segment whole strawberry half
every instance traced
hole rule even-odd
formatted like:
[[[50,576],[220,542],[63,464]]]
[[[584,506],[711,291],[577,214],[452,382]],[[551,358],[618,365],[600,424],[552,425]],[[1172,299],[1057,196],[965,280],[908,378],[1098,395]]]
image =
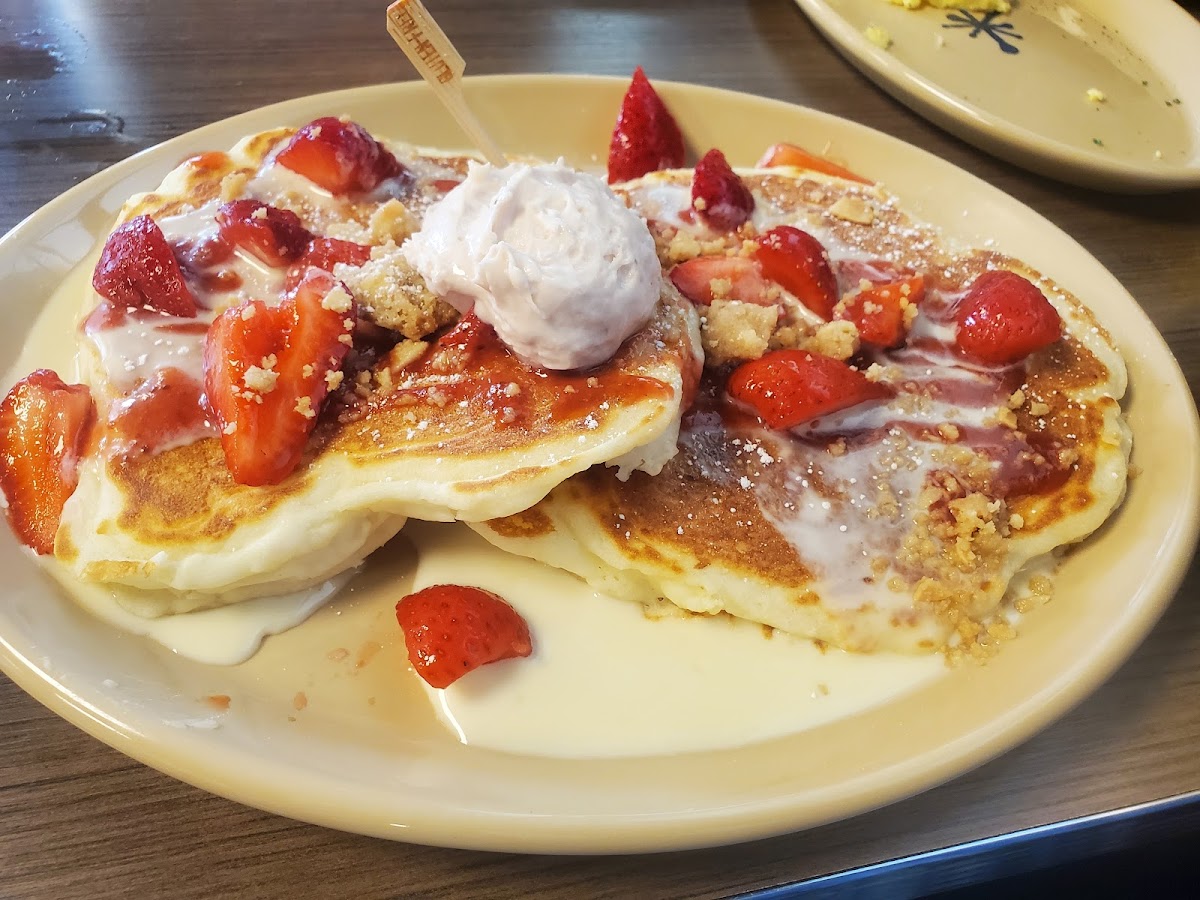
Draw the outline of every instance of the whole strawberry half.
[[[40,555],[52,553],[63,507],[78,483],[77,465],[86,446],[95,421],[95,408],[88,388],[83,385],[66,385],[54,371],[40,369],[25,377],[14,386],[0,404],[0,485],[7,503],[7,519],[18,539]]]
[[[479,588],[444,584],[429,587],[403,598],[396,606],[397,620],[404,634],[409,660],[418,674],[432,687],[445,688],[469,672],[483,665],[505,659],[529,656],[533,649],[528,625],[516,610],[497,595]]]
[[[240,246],[269,266],[282,266],[299,258],[312,239],[312,235],[294,212],[265,204],[251,199],[241,199],[222,204],[216,216],[220,234],[227,242]]]
[[[691,191],[692,205],[701,219],[713,229],[727,232],[732,231],[748,221],[754,210],[755,202],[753,196],[742,180],[733,170],[721,151],[714,147],[695,166]]]
[[[109,236],[93,274],[92,284],[95,290],[115,307],[123,309],[139,309],[147,307],[162,314],[190,318],[197,315],[196,301],[183,279],[179,263],[159,226],[149,216],[140,215],[122,224]]]
[[[1012,272],[999,270],[983,273],[972,284],[967,293],[956,305],[954,314],[957,325],[956,344],[962,353],[981,362],[1001,365],[1014,363],[1058,340],[1063,332],[1060,316],[1041,291],[1025,278]]]
[[[608,182],[613,183],[631,180],[660,169],[682,167],[685,155],[683,137],[675,120],[639,66],[635,71],[630,85],[624,97],[611,140],[608,161]]]
[[[754,258],[759,264],[765,277],[777,283],[794,295],[805,306],[824,319],[830,319],[838,299],[836,278],[831,268],[826,250],[816,238],[804,231],[789,225],[779,225],[760,236]]]
[[[871,381],[862,373],[843,362],[820,354],[792,349],[771,351],[758,359],[743,363],[731,373],[727,385],[729,395],[748,406],[770,427],[781,429],[790,428],[816,418],[869,401],[890,398],[893,394],[891,387]]]
[[[205,391],[220,433],[226,462],[235,482],[248,485],[277,484],[298,466],[321,405],[331,388],[330,373],[337,372],[350,346],[356,318],[355,304],[346,289],[328,273],[311,267],[305,277],[277,308],[258,301],[249,301],[222,313],[209,328],[204,353]]]
[[[300,128],[275,158],[277,163],[302,175],[317,185],[334,194],[343,194],[373,190],[384,180],[401,175],[405,170],[398,160],[361,125],[333,117],[322,117]]]

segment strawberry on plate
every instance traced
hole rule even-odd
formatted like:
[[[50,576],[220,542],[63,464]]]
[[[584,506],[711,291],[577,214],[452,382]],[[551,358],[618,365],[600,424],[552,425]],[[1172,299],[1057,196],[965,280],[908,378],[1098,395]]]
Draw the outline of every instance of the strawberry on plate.
[[[355,303],[343,286],[328,273],[312,267],[297,287],[275,308],[255,299],[224,311],[211,325],[204,350],[205,391],[220,431],[226,463],[235,481],[248,485],[277,484],[298,466],[321,405],[331,387],[341,380],[335,376],[350,346],[356,318]]]
[[[805,306],[824,319],[829,320],[838,301],[837,284],[825,248],[815,237],[793,226],[779,225],[764,233],[758,240],[759,246],[754,255],[765,277],[779,284],[795,296]]]
[[[682,134],[675,120],[639,66],[635,71],[630,85],[624,97],[611,140],[608,161],[608,183],[632,180],[655,170],[681,167],[684,162],[684,144]]]
[[[1010,271],[999,270],[984,273],[975,280],[955,308],[954,314],[957,325],[956,343],[962,353],[980,362],[1003,365],[1016,362],[1058,340],[1063,329],[1060,316],[1041,291],[1027,279]]]
[[[854,322],[861,341],[883,349],[896,347],[904,343],[915,312],[925,295],[924,278],[919,274],[892,282],[870,285],[844,298],[835,308],[835,318]]]
[[[313,236],[294,212],[265,204],[253,199],[240,199],[223,204],[219,209],[216,218],[221,236],[230,243],[240,246],[268,265],[278,267],[295,260],[304,252]]]
[[[727,386],[730,396],[748,406],[771,428],[787,429],[815,418],[869,401],[890,398],[893,394],[891,387],[870,380],[861,372],[838,360],[816,353],[792,349],[771,351],[758,359],[743,363],[731,373]]]
[[[786,166],[822,173],[865,184],[874,184],[871,181],[821,156],[812,153],[794,144],[783,142],[769,147],[757,163],[757,168],[768,168]]]
[[[677,289],[687,298],[698,305],[710,305],[715,298],[713,286],[715,280],[722,289],[719,293],[722,298],[761,305],[772,305],[773,301],[767,298],[768,285],[757,262],[747,257],[701,256],[678,264],[670,272],[669,277]]]
[[[197,313],[196,301],[183,279],[179,263],[160,228],[149,216],[140,215],[122,224],[109,236],[93,274],[93,288],[116,308],[148,308],[163,314],[188,318],[195,317]]]
[[[288,270],[285,282],[285,290],[291,290],[302,280],[310,266],[332,273],[334,266],[341,263],[359,267],[369,261],[372,247],[354,242],[326,237],[314,237],[307,244],[300,257]]]
[[[276,162],[307,178],[315,184],[334,194],[371,191],[385,180],[402,174],[405,170],[396,157],[359,124],[334,117],[324,117],[315,120],[298,130],[275,158]]]
[[[431,586],[403,598],[396,606],[397,620],[404,634],[409,660],[418,674],[434,688],[445,688],[473,669],[499,660],[529,656],[533,648],[528,625],[516,610],[497,595],[479,588],[445,584]]]
[[[697,164],[694,171],[691,190],[692,206],[700,218],[712,229],[728,232],[733,231],[750,219],[756,205],[753,196],[742,180],[733,170],[720,150],[714,148],[706,153]]]
[[[40,555],[51,554],[63,507],[78,483],[77,464],[86,446],[95,420],[95,408],[88,388],[83,385],[66,385],[54,371],[39,369],[18,382],[0,404],[0,486],[7,501],[7,519],[18,539]]]

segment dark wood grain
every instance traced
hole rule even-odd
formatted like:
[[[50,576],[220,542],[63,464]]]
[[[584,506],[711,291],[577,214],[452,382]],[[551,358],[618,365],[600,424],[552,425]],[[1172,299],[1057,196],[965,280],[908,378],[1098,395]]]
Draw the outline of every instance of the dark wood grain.
[[[723,849],[620,859],[521,857],[405,846],[328,831],[248,809],[180,784],[127,759],[56,718],[0,676],[0,896],[8,898],[279,896],[436,897],[721,896],[1200,788],[1200,572],[1194,564],[1179,597],[1146,643],[1106,686],[1057,724],[1021,747],[955,782],[895,806],[799,835]],[[246,0],[165,3],[145,0],[76,4],[7,0],[0,12],[0,233],[86,176],[173,135],[237,112],[308,93],[411,77],[411,71],[384,31],[382,0],[317,5]],[[627,74],[640,62],[656,77],[728,87],[802,103],[882,129],[974,172],[1036,209],[1075,237],[1126,285],[1166,336],[1196,393],[1200,378],[1200,196],[1114,197],[1054,183],[991,158],[921,120],[856,74],[788,0],[635,3],[430,0],[429,5],[477,74],[529,71]]]

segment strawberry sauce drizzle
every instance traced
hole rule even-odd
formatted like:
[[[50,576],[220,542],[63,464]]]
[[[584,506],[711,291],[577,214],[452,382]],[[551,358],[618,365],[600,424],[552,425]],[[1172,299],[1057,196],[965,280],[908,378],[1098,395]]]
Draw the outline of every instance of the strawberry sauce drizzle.
[[[436,393],[453,403],[465,402],[473,408],[485,409],[498,427],[526,427],[539,422],[564,423],[585,420],[597,410],[614,410],[651,398],[670,399],[672,388],[657,379],[630,374],[611,364],[591,371],[554,371],[530,366],[520,360],[498,337],[493,329],[469,311],[420,361],[405,370],[405,379],[385,402],[404,404],[406,396],[427,398]]]
[[[111,405],[107,422],[109,438],[123,455],[152,454],[196,440],[198,435],[202,437],[217,436],[208,413],[202,385],[197,380],[178,368],[169,367],[159,370],[126,397]]]

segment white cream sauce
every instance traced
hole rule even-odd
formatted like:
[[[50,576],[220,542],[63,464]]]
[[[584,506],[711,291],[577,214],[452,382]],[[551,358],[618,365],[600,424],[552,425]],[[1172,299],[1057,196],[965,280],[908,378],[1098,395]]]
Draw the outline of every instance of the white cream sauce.
[[[331,210],[337,210],[342,203],[332,193],[320,187],[302,175],[274,161],[274,152],[262,166],[257,175],[246,186],[247,196],[271,205],[275,197],[291,193],[299,194],[314,207]]]
[[[527,619],[535,644],[531,658],[504,661],[477,669],[443,691],[425,687],[436,712],[463,743],[520,754],[562,757],[614,757],[697,751],[733,747],[807,730],[888,702],[946,673],[942,656],[858,655],[830,649],[823,653],[812,642],[777,633],[768,638],[760,626],[726,617],[647,618],[640,606],[597,593],[572,575],[498,550],[462,526],[413,522],[404,531],[419,549],[414,591],[440,582],[478,586],[499,593]]]
[[[258,598],[229,606],[146,619],[123,608],[118,599],[120,589],[101,584],[80,582],[74,579],[53,560],[42,561],[74,600],[98,618],[116,628],[154,640],[180,656],[205,664],[226,666],[241,663],[253,655],[267,636],[284,632],[302,623],[340,591],[355,575],[354,569],[312,588],[272,597]]]

